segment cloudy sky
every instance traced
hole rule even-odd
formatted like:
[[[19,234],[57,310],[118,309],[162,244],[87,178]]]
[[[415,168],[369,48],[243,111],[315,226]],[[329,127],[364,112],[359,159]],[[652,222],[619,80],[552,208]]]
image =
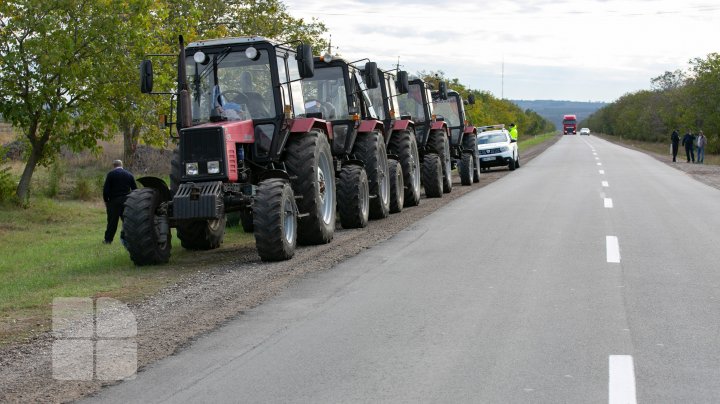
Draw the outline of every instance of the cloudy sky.
[[[290,13],[296,17],[317,17],[327,25],[337,52],[350,59],[369,57],[385,68],[393,67],[399,55],[401,65],[411,73],[423,70],[441,70],[471,87],[511,99],[545,99],[587,101],[612,101],[626,93],[650,87],[650,79],[670,70],[688,68],[688,60],[720,51],[720,0],[571,0],[497,0],[493,1],[429,0],[285,0]],[[504,59],[504,87],[502,82]]]

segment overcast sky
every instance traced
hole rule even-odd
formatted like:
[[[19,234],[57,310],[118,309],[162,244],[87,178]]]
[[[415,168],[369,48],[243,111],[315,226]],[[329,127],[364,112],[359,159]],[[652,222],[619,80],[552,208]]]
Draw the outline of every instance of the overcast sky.
[[[456,77],[469,87],[513,99],[543,99],[610,102],[628,92],[650,88],[650,79],[668,70],[687,69],[689,59],[720,51],[720,0],[634,0],[630,1],[610,0],[521,0],[473,1],[453,0],[286,0],[289,11],[295,17],[317,17],[326,24],[339,53],[350,59],[369,57],[383,68],[392,68],[399,55],[402,68],[412,73],[423,70],[442,70],[450,77]],[[504,87],[502,83],[504,59]]]

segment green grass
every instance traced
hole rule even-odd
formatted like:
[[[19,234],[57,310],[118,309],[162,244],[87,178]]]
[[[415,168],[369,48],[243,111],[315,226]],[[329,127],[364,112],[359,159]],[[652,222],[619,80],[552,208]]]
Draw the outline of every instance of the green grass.
[[[173,236],[173,251],[170,264],[139,268],[134,266],[118,240],[119,232],[113,245],[105,245],[101,243],[106,222],[103,202],[60,201],[43,198],[33,198],[27,210],[7,203],[0,206],[0,296],[0,343],[6,341],[25,328],[23,324],[47,326],[52,299],[56,297],[110,296],[128,302],[151,294],[170,282],[175,281],[207,262],[230,261],[237,249],[255,246],[253,236],[242,231],[241,227],[228,228],[223,246],[217,250],[202,252],[190,252],[182,249],[177,238]]]
[[[558,134],[554,133],[548,133],[540,135],[532,136],[519,136],[520,140],[518,143],[518,149],[522,151],[534,146],[550,140],[554,138]]]

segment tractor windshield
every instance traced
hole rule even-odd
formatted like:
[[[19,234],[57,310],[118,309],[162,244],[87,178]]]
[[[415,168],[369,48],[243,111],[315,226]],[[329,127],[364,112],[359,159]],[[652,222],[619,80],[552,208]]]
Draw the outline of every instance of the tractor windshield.
[[[205,123],[212,121],[258,119],[274,118],[276,115],[268,51],[260,49],[256,60],[249,59],[244,52],[231,52],[221,50],[216,53],[207,53],[206,64],[196,63],[192,56],[187,58],[187,71],[192,103],[192,119],[193,125]]]
[[[371,103],[374,109],[378,116],[378,119],[382,120],[387,119],[386,113],[383,100],[382,89],[380,85],[376,88],[368,89],[367,93]]]
[[[409,85],[408,94],[402,94],[397,97],[399,105],[400,115],[407,115],[411,116],[411,119],[417,122],[425,122],[430,120],[430,117],[426,116],[426,108],[425,108],[421,84],[413,83]]]
[[[332,67],[316,68],[312,78],[303,79],[303,94],[305,102],[305,109],[306,113],[321,113],[324,119],[329,120],[346,119],[349,115],[347,95],[343,70],[341,67],[334,66]]]
[[[460,112],[458,107],[459,103],[457,95],[449,95],[447,100],[437,99],[433,100],[434,112],[437,116],[443,116],[449,127],[455,127],[463,125],[460,118]]]

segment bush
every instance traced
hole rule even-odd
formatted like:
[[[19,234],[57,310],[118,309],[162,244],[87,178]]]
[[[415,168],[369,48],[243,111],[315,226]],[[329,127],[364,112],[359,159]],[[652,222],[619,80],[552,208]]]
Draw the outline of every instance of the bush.
[[[75,188],[73,194],[74,198],[86,201],[90,200],[94,197],[96,193],[93,188],[93,182],[87,178],[80,178],[76,181]]]
[[[11,199],[16,191],[17,183],[14,177],[10,172],[10,166],[5,165],[4,161],[0,161],[0,203]]]
[[[60,159],[56,159],[51,167],[48,178],[48,182],[45,191],[46,196],[50,198],[54,198],[59,194],[60,188],[60,184],[65,174],[65,170],[63,165]]]

